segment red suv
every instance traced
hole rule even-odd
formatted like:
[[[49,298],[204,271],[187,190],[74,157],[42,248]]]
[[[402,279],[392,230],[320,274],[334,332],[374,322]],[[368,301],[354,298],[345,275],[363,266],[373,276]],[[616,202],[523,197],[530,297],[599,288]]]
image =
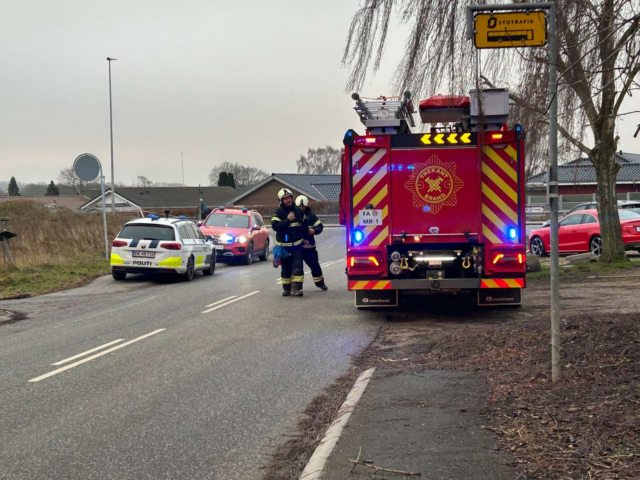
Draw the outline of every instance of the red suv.
[[[257,211],[250,211],[246,208],[226,207],[220,207],[212,211],[203,222],[200,228],[204,235],[213,237],[213,241],[217,254],[218,260],[239,258],[246,265],[253,263],[253,256],[257,254],[261,261],[267,261],[269,254],[269,234],[262,217]]]

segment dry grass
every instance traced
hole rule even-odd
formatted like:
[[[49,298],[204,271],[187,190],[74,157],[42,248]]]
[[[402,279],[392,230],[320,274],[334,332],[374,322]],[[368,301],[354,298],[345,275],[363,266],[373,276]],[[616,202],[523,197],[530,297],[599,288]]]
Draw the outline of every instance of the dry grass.
[[[0,203],[0,217],[10,217],[10,231],[19,235],[10,241],[11,251],[17,268],[28,268],[65,263],[86,255],[94,255],[104,252],[102,215],[93,214],[80,214],[64,208],[50,209],[39,203],[21,201]],[[113,239],[124,223],[130,219],[132,215],[107,217],[109,242]],[[3,251],[1,265],[6,265]]]

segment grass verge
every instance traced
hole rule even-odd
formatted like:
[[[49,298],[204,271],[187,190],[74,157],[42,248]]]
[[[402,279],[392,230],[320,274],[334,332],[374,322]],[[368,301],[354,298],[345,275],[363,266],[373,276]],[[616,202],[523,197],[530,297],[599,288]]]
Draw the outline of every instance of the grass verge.
[[[5,267],[0,267],[0,300],[23,298],[54,292],[83,285],[100,276],[109,273],[110,269],[109,265],[101,255],[85,255],[78,258],[61,263],[17,268]]]
[[[640,262],[624,261],[611,264],[604,264],[597,261],[594,262],[579,264],[569,267],[560,265],[560,283],[591,283],[600,281],[602,279],[592,278],[588,278],[603,276],[611,277],[620,276],[620,280],[624,280],[629,275],[640,275]],[[527,273],[527,285],[531,286],[542,285],[548,285],[550,281],[550,266],[543,263],[541,272]]]

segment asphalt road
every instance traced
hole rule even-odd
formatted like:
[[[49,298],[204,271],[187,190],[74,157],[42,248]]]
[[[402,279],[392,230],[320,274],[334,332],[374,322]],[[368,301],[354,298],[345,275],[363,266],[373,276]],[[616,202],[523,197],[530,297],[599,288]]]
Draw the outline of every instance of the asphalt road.
[[[308,274],[303,298],[282,298],[278,272],[268,261],[244,266],[220,266],[213,277],[198,276],[190,283],[134,276],[121,283],[104,276],[86,287],[30,299],[0,302],[0,308],[24,313],[26,319],[0,326],[0,479],[260,479],[259,467],[310,400],[349,368],[350,357],[371,341],[380,325],[373,314],[353,308],[353,296],[346,291],[344,229],[327,229],[319,239],[319,251],[330,290],[324,293],[314,287]]]

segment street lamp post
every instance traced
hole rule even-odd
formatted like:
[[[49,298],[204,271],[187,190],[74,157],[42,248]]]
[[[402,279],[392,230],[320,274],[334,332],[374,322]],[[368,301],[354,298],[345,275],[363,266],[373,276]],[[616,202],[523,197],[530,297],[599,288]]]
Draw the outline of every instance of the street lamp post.
[[[109,94],[110,116],[110,135],[111,157],[111,187],[112,193],[111,197],[112,201],[112,214],[115,214],[115,192],[114,169],[113,142],[113,125],[112,102],[111,73],[111,61],[118,60],[114,58],[107,57],[109,68]]]

